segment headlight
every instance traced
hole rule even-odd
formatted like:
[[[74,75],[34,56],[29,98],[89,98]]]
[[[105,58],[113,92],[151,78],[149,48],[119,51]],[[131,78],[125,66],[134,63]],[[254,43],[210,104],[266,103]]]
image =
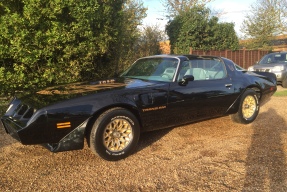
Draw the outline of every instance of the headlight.
[[[12,105],[11,103],[6,111],[6,113],[13,107],[13,103]]]
[[[284,66],[275,66],[272,70],[272,72],[279,71],[280,71],[284,70]]]
[[[252,66],[248,68],[248,71],[254,71],[254,67]]]

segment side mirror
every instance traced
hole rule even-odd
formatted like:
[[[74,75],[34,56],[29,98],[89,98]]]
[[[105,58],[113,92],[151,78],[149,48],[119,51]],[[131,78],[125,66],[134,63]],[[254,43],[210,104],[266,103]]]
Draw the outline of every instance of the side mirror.
[[[185,86],[186,85],[187,85],[189,81],[194,81],[194,76],[192,75],[186,75],[182,78],[182,82],[181,80],[180,84]]]

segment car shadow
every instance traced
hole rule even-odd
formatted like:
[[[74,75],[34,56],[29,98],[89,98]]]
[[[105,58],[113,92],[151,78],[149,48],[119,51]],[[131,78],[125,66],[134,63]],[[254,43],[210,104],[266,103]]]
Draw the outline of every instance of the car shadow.
[[[259,118],[257,120],[258,123],[254,123],[253,128],[254,131],[251,140],[251,144],[248,151],[246,162],[246,171],[244,185],[242,191],[287,191],[286,178],[287,174],[286,155],[284,151],[284,144],[283,146],[284,139],[282,139],[287,130],[286,123],[282,117],[277,114],[276,110],[271,108],[266,112],[261,113]],[[276,119],[269,119],[274,118]]]
[[[141,134],[138,145],[137,149],[135,153],[136,153],[150,146],[154,143],[159,140],[175,128],[176,127],[170,127],[172,128],[167,128],[159,130],[154,131],[146,132],[141,133]]]

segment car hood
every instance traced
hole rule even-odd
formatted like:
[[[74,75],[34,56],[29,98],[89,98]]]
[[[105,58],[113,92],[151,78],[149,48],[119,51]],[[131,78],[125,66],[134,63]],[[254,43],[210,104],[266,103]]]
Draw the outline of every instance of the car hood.
[[[27,92],[28,91],[22,92],[17,92],[16,97],[22,101],[22,102],[39,109],[52,104],[74,98],[86,96],[93,94],[106,92],[106,94],[113,93],[118,90],[121,90],[154,86],[159,83],[158,82],[142,80],[137,79],[125,78],[114,78],[116,79],[111,79],[96,81],[78,82],[66,84],[59,85],[45,88],[40,90]]]
[[[278,63],[271,63],[273,64],[268,63],[270,64],[257,64],[253,66],[253,67],[257,69],[264,68],[273,68],[277,66],[286,66],[286,64]]]

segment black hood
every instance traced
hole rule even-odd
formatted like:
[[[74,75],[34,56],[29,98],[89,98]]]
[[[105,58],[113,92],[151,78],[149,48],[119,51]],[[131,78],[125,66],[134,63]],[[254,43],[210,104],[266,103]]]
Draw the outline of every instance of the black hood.
[[[29,92],[25,91],[17,93],[15,96],[23,102],[38,109],[52,104],[66,100],[98,93],[102,93],[106,92],[107,94],[112,93],[118,90],[122,90],[152,86],[159,83],[157,83],[150,81],[136,79],[126,78],[120,78],[111,79],[96,81],[78,82],[66,84],[59,85],[45,88],[40,90],[34,91]]]

